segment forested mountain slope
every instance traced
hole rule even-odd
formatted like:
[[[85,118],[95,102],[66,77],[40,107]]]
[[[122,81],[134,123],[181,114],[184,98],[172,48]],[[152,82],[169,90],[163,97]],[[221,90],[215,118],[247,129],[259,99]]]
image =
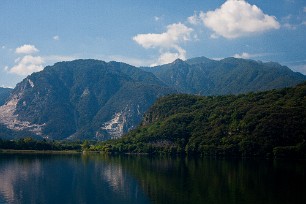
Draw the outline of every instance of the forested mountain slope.
[[[166,94],[176,92],[168,87],[151,73],[143,71],[135,67],[123,63],[111,62],[107,63],[102,61],[94,60],[76,60],[71,62],[65,62],[57,63],[53,66],[48,66],[42,71],[29,76],[16,86],[6,104],[0,107],[0,122],[13,130],[25,130],[30,131],[45,138],[56,139],[91,139],[102,140],[119,137],[140,123],[143,114],[153,103],[159,97]]]
[[[142,69],[153,73],[165,83],[183,93],[205,95],[216,95],[235,94],[269,90],[293,86],[306,80],[306,76],[296,72],[294,72],[287,67],[273,62],[264,63],[258,61],[233,58],[226,58],[218,61],[209,59],[204,57],[200,57],[183,61],[179,59],[169,64],[153,67],[144,67]]]
[[[306,82],[293,88],[288,88],[257,93],[252,93],[240,95],[216,96],[172,95],[159,99],[149,110],[145,115],[143,120],[141,126],[129,133],[121,139],[107,142],[96,148],[106,151],[115,152],[129,152],[152,153],[162,152],[213,155],[261,156],[272,155],[278,156],[287,155],[306,155]]]

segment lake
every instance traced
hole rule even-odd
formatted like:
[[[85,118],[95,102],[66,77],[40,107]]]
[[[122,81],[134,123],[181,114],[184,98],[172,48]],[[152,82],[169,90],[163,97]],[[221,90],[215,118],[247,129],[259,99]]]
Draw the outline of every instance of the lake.
[[[215,204],[250,203],[259,204],[306,203],[306,161],[271,160],[259,159],[229,159],[201,158],[197,159],[141,156],[132,155],[128,156],[111,156],[96,154],[57,155],[47,154],[0,154],[0,203],[66,203],[164,203],[171,204],[188,203]]]

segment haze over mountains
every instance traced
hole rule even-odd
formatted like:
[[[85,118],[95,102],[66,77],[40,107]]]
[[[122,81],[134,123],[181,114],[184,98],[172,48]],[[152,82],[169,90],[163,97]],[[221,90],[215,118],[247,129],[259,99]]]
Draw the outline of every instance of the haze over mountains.
[[[124,63],[112,62],[108,63],[96,60],[77,60],[69,62],[61,62],[51,66],[47,66],[43,71],[30,75],[17,85],[8,98],[1,95],[2,100],[6,99],[6,103],[0,107],[0,129],[4,130],[25,131],[45,138],[56,139],[84,139],[105,140],[119,137],[136,127],[140,122],[144,114],[159,97],[172,93],[182,93],[206,95],[218,95],[244,93],[293,86],[306,80],[306,76],[292,71],[288,68],[275,63],[265,63],[242,59],[228,58],[218,61],[212,60],[202,57],[185,61],[177,60],[169,64],[150,68],[146,67],[138,68]]]

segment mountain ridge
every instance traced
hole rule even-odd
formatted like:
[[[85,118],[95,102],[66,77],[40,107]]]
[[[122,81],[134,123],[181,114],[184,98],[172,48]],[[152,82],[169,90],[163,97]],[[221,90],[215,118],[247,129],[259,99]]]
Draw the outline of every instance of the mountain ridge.
[[[216,95],[237,94],[258,91],[262,91],[293,86],[306,80],[306,76],[298,72],[294,72],[287,67],[274,62],[263,62],[246,59],[242,59],[231,57],[218,60],[212,60],[205,57],[197,57],[185,61],[181,60],[176,60],[169,64],[152,67],[144,67],[143,70],[151,72],[157,76],[162,81],[168,85],[175,88],[182,93],[187,93],[203,95]]]
[[[94,138],[102,140],[120,136],[139,123],[142,115],[151,104],[161,95],[176,92],[165,85],[152,74],[123,63],[106,62],[95,60],[77,60],[70,62],[65,62],[57,63],[52,66],[47,66],[43,71],[30,75],[17,85],[6,105],[0,107],[2,122],[12,129],[21,130],[28,129],[46,138],[59,139],[79,139]],[[120,103],[122,98],[125,103]],[[147,94],[137,94],[145,92]]]
[[[158,98],[165,95],[179,92],[183,93],[203,95],[217,93],[216,95],[255,91],[290,86],[306,79],[304,75],[295,73],[276,63],[265,63],[248,60],[244,60],[233,58],[228,58],[218,61],[200,57],[184,61],[179,59],[169,64],[151,68],[145,67],[139,68],[123,63],[113,61],[109,62],[87,59],[81,59],[68,62],[59,62],[27,77],[11,91],[10,96],[0,108],[0,123],[10,130],[28,132],[29,135],[36,134],[43,138],[56,139],[85,139],[104,140],[120,137],[137,126],[141,121],[143,115]],[[250,76],[257,82],[244,87],[242,82],[247,83]],[[272,74],[275,84],[268,84]],[[251,70],[247,76],[241,69]],[[158,74],[154,73],[154,69],[162,71]],[[219,77],[216,73],[223,70]],[[231,70],[231,74],[224,74]]]

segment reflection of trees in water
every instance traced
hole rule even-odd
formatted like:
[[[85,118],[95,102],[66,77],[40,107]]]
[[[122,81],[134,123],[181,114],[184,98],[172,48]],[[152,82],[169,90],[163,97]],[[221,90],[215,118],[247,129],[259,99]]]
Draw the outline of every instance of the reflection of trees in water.
[[[117,156],[91,155],[29,156],[14,156],[0,157],[0,202],[3,196],[8,203],[21,203],[21,198],[23,203],[123,203],[147,203],[148,199],[143,195],[144,191],[153,203],[230,203],[306,203],[306,165],[304,161],[300,162],[253,160],[217,159],[204,159],[170,158],[139,156]]]
[[[122,162],[124,168],[128,168],[134,176],[138,179],[141,186],[148,195],[150,199],[157,203],[256,203],[304,203],[306,200],[306,177],[305,173],[306,167],[303,162],[300,163],[295,161],[290,163],[282,161],[249,160],[209,159],[188,159],[152,158],[142,157],[136,159],[132,158],[128,158]]]

